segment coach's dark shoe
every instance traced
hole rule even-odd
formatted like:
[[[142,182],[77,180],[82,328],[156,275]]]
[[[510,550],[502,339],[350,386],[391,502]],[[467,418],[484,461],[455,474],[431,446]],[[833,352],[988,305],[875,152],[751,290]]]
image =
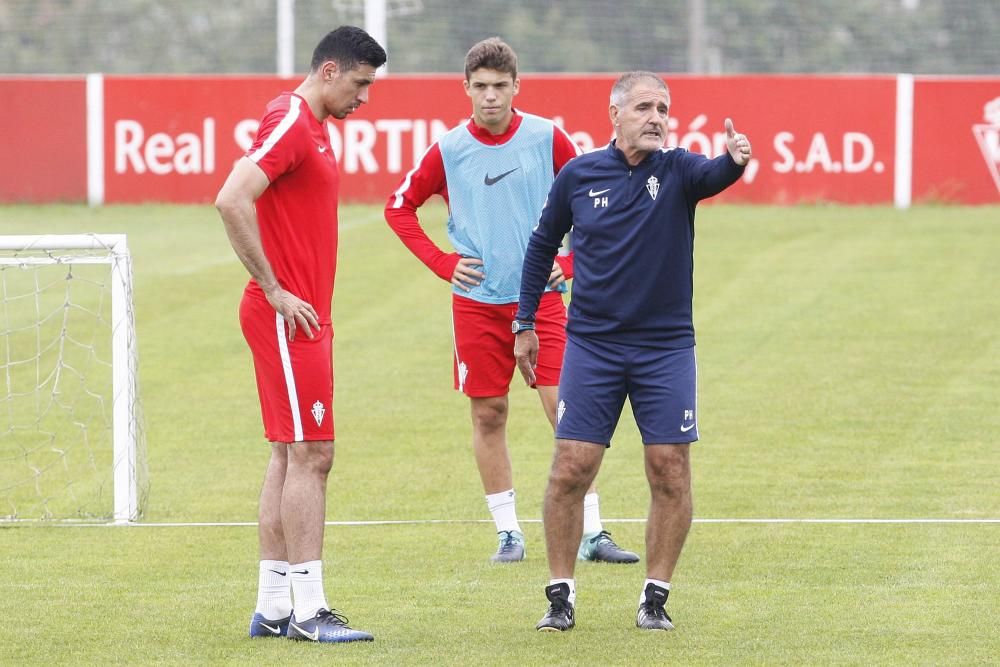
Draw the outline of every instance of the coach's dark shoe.
[[[373,641],[374,637],[369,633],[351,628],[347,625],[348,619],[340,614],[335,610],[320,609],[314,618],[301,622],[297,621],[293,616],[288,625],[287,635],[289,639],[327,643],[335,643],[359,641]]]
[[[575,624],[574,608],[569,599],[569,585],[564,583],[550,585],[545,588],[545,594],[550,603],[547,613],[536,625],[536,630],[541,631],[560,632],[572,629]]]
[[[607,531],[602,530],[598,533],[585,535],[582,540],[578,552],[578,560],[611,563],[631,564],[639,562],[640,558],[637,554],[623,549],[616,544]]]
[[[670,618],[665,611],[665,604],[670,591],[649,582],[645,590],[645,601],[640,604],[637,613],[636,626],[642,629],[664,631],[673,630],[674,627]]]
[[[491,561],[495,563],[506,563],[522,561],[525,557],[525,544],[523,535],[520,531],[502,531],[498,532],[498,538],[499,542],[497,552],[491,557]]]
[[[281,619],[272,621],[266,618],[260,613],[255,613],[251,621],[249,632],[249,637],[286,637],[291,616]]]

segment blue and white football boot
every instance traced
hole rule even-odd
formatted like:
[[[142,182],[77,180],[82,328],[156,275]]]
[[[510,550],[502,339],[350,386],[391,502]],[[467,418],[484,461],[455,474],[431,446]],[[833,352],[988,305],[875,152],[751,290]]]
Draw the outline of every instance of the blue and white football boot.
[[[313,618],[302,622],[296,621],[293,615],[289,623],[287,633],[288,639],[326,643],[337,643],[359,641],[374,641],[373,635],[363,631],[352,629],[347,625],[348,619],[335,610],[320,609]]]
[[[255,613],[250,623],[249,634],[250,637],[286,637],[289,625],[291,619],[291,615],[283,619],[275,620],[269,620],[259,613]]]

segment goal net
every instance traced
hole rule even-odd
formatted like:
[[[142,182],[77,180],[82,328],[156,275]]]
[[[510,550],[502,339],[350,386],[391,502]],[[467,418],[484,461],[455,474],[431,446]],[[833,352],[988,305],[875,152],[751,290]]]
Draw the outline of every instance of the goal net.
[[[41,520],[94,520],[128,522],[140,518],[147,490],[145,447],[137,379],[137,349],[134,325],[131,258],[124,235],[0,236],[0,521]]]

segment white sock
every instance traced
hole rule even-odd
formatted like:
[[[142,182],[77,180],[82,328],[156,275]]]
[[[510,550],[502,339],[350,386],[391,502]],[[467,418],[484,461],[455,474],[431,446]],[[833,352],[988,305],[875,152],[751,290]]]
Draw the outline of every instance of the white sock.
[[[510,490],[486,495],[486,501],[490,512],[496,524],[497,532],[504,531],[515,531],[522,532],[517,519],[515,504],[516,499],[516,495],[513,489]]]
[[[320,609],[329,609],[325,596],[323,585],[322,566],[322,561],[317,560],[290,566],[290,576],[295,610],[295,618],[297,622],[302,622],[313,618]]]
[[[600,516],[599,505],[599,496],[596,492],[585,495],[584,502],[584,522],[583,535],[594,535],[601,532],[603,528]]]
[[[569,603],[575,607],[576,594],[575,587],[575,579],[551,579],[548,585],[554,585],[562,583],[566,583],[569,587],[570,590],[569,595]]]
[[[659,580],[651,579],[647,578],[644,583],[640,594],[639,603],[641,606],[646,600],[645,591],[647,585],[651,583],[668,591],[672,588],[670,582],[666,582]]]
[[[260,560],[259,565],[258,594],[255,612],[259,613],[269,620],[281,620],[289,616],[292,608],[290,583],[288,574],[289,565],[286,561]]]

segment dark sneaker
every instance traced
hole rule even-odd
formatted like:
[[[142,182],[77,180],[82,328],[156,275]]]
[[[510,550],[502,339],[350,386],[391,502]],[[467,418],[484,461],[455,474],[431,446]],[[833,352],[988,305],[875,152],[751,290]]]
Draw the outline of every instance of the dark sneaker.
[[[293,616],[288,625],[287,635],[289,639],[327,643],[361,641],[373,641],[374,637],[369,633],[351,628],[347,625],[348,619],[340,614],[335,610],[320,609],[314,618],[301,622],[296,621]]]
[[[578,560],[582,560],[598,562],[629,564],[639,562],[640,558],[637,554],[623,549],[616,544],[607,531],[602,530],[600,533],[585,535],[578,551]]]
[[[670,591],[649,582],[645,590],[645,602],[640,604],[637,613],[636,626],[642,629],[667,631],[675,629],[664,608]]]
[[[540,631],[559,632],[572,629],[575,624],[575,617],[573,605],[569,602],[569,585],[565,583],[560,583],[545,587],[545,594],[550,603],[547,613],[536,625],[536,630]]]
[[[273,621],[266,618],[261,613],[255,613],[251,621],[249,632],[249,637],[286,637],[291,616],[278,620]]]
[[[525,559],[525,546],[523,534],[518,531],[500,531],[498,534],[499,543],[497,552],[491,557],[491,561],[495,563],[505,563],[521,561]]]

